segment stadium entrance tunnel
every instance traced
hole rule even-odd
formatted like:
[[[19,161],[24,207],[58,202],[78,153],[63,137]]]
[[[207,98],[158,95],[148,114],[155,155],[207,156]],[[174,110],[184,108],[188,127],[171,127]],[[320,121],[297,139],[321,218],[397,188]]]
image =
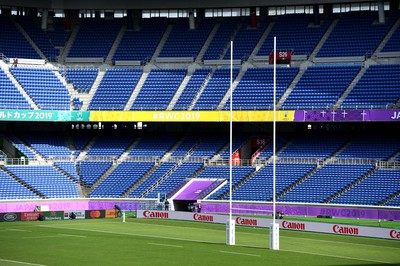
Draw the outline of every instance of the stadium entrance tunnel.
[[[174,200],[174,207],[175,211],[182,211],[189,212],[193,212],[195,211],[195,207],[197,202],[196,200]]]

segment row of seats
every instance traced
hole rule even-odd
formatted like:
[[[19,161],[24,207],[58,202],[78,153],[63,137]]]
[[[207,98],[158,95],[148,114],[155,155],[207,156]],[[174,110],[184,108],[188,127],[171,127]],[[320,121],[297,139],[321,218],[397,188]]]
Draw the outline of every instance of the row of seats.
[[[235,45],[233,58],[245,60],[250,56],[268,26],[272,26],[257,55],[268,55],[272,52],[273,37],[277,37],[279,41],[279,50],[292,51],[300,55],[310,55],[334,20],[338,21],[316,57],[364,56],[372,54],[389,31],[399,17],[399,11],[386,12],[385,23],[377,23],[378,15],[376,11],[365,11],[361,12],[349,12],[334,16],[321,15],[319,19],[310,14],[295,14],[262,19],[258,21],[256,27],[246,18],[222,18],[218,21],[214,18],[205,18],[196,21],[195,29],[190,29],[187,18],[168,19],[162,18],[141,19],[134,29],[122,27],[124,21],[120,19],[107,20],[87,18],[76,21],[78,29],[76,37],[69,52],[68,57],[107,58],[119,32],[124,29],[122,38],[113,56],[113,61],[127,60],[145,62],[151,59],[168,26],[171,25],[172,29],[161,50],[160,57],[197,57],[201,49],[215,26],[217,30],[204,54],[203,59],[229,59],[230,55],[227,49],[230,40],[234,41]],[[4,43],[2,52],[10,58],[41,58],[15,25],[19,24],[49,60],[53,61],[57,59],[59,52],[57,48],[65,45],[71,31],[63,25],[63,18],[53,18],[54,22],[45,31],[40,28],[41,19],[29,17],[19,17],[14,21],[8,17],[2,16],[3,33],[0,41]],[[383,48],[383,52],[399,51],[398,41],[398,33],[395,33]],[[88,39],[96,41],[88,43]],[[16,42],[9,42],[10,38]]]
[[[71,152],[68,147],[74,145],[79,150],[84,150],[92,139],[92,144],[89,149],[85,160],[78,162],[69,161],[55,162],[53,167],[47,166],[43,169],[37,168],[29,169],[36,166],[6,166],[7,170],[27,184],[41,197],[76,197],[71,188],[57,193],[51,189],[45,187],[48,178],[55,178],[60,182],[72,181],[67,187],[76,187],[78,182],[89,188],[98,188],[97,182],[101,185],[91,197],[118,197],[128,192],[129,188],[137,188],[130,192],[129,197],[145,196],[149,198],[157,197],[158,193],[170,194],[187,178],[227,179],[230,167],[205,167],[203,163],[188,163],[187,167],[171,162],[160,164],[149,158],[159,158],[171,151],[171,158],[187,156],[191,158],[210,158],[219,153],[223,159],[227,157],[228,138],[221,135],[192,135],[181,139],[176,136],[163,136],[163,142],[159,142],[159,136],[120,136],[117,140],[110,135],[100,135],[93,138],[89,135],[83,136],[81,141],[72,140],[67,148],[67,141],[64,137],[20,134],[20,137],[10,136],[6,139],[21,152],[29,151],[35,159],[34,151],[48,158],[64,157]],[[398,173],[394,170],[375,169],[376,165],[368,164],[328,164],[320,168],[310,161],[309,163],[278,163],[277,172],[277,195],[286,192],[278,200],[284,202],[325,202],[350,185],[364,177],[368,180],[378,172],[385,176],[377,176],[378,180],[386,180],[387,175],[394,175],[394,182],[398,182]],[[374,160],[391,160],[397,158],[400,151],[400,143],[395,133],[383,132],[379,139],[367,132],[360,133],[356,136],[325,133],[324,135],[309,132],[294,136],[282,135],[277,143],[279,158],[318,159],[333,156],[337,158]],[[232,196],[236,200],[269,201],[273,195],[269,192],[271,187],[272,165],[268,165],[260,170],[251,167],[235,166],[234,182],[238,187]],[[266,146],[262,145],[267,152],[258,154],[260,158],[269,158],[272,144],[267,135],[251,138],[242,135],[235,138],[234,149],[246,145],[252,145],[253,139],[261,139],[265,141]],[[362,201],[369,205],[377,204],[389,199],[398,192],[388,178],[387,186],[374,200]],[[147,158],[144,168],[128,161],[121,164],[109,157],[118,158],[130,145],[133,151],[127,156]],[[227,193],[226,185],[210,196],[210,199],[226,199]],[[111,184],[120,178],[125,179],[118,186],[114,188]],[[129,174],[136,167],[142,170],[135,174]],[[34,176],[47,176],[42,180],[35,180]],[[341,196],[331,203],[340,203]],[[102,185],[112,174],[113,178]],[[350,200],[357,202],[349,193]],[[91,161],[92,155],[98,158]]]
[[[386,64],[382,65],[372,65],[364,69],[359,65],[317,65],[308,67],[285,99],[281,99],[292,83],[299,71],[298,67],[284,68],[277,68],[276,79],[276,102],[282,101],[280,109],[286,110],[301,109],[331,109],[337,103],[341,109],[358,109],[363,108],[384,109],[396,107],[400,99],[400,64]],[[69,110],[73,108],[80,110],[84,103],[77,96],[72,97],[65,86],[53,70],[42,68],[19,68],[12,67],[10,72],[24,89],[32,100],[40,109],[53,110]],[[215,110],[220,104],[230,87],[230,69],[226,68],[215,69],[203,68],[189,74],[187,83],[173,106],[173,110]],[[126,106],[143,74],[142,70],[125,68],[114,68],[106,71],[88,106],[88,110],[123,110]],[[151,70],[132,103],[131,110],[166,110],[182,83],[187,74],[185,69]],[[233,110],[271,110],[273,105],[273,68],[249,68],[243,74],[233,92]],[[9,109],[34,109],[2,69],[0,75],[0,105]],[[71,83],[79,93],[89,93],[98,74],[98,69],[69,69],[60,73]],[[344,98],[343,102],[338,102],[345,92],[354,82],[353,87]],[[231,102],[229,97],[222,108],[228,110]],[[239,69],[233,69],[233,80],[239,73]],[[359,79],[355,79],[361,71],[365,71]]]
[[[277,200],[281,202],[297,202],[320,203],[371,205],[376,205],[399,192],[398,182],[399,170],[383,169],[373,171],[374,165],[329,164],[318,169],[312,164],[278,163],[276,171],[276,195],[286,192]],[[6,166],[5,171],[0,171],[1,184],[0,189],[0,199],[35,199],[42,195],[47,198],[67,197],[78,197],[77,185],[60,172],[50,166]],[[127,196],[133,198],[142,196],[145,192],[151,190],[145,197],[151,198],[158,197],[158,193],[169,195],[185,178],[224,179],[229,180],[229,166],[211,166],[201,169],[203,163],[183,163],[178,166],[174,163],[168,162],[160,165]],[[258,201],[272,201],[272,163],[260,170],[256,171],[254,167],[244,167],[234,166],[232,180],[234,188],[247,177],[249,179],[233,191],[233,200]],[[124,162],[117,166],[91,193],[91,197],[120,197],[141,179],[155,164],[151,162]],[[95,172],[103,172],[112,165],[106,162],[82,162],[79,167],[81,175],[86,175]],[[227,183],[208,199],[222,199],[228,197],[229,187]],[[54,165],[71,175],[75,175],[73,163],[62,162]],[[367,178],[331,201],[329,199],[365,176]],[[29,187],[23,186],[9,175],[17,177]],[[90,182],[88,177],[84,183],[91,186],[95,181]],[[396,201],[389,201],[387,205],[394,206]],[[32,191],[37,191],[38,195]],[[195,173],[201,170],[199,174]]]
[[[297,202],[347,204],[376,205],[399,193],[398,182],[399,170],[382,170],[373,171],[374,165],[329,164],[317,170],[315,164],[287,164],[278,163],[276,173],[276,195],[286,192],[277,200],[283,202]],[[0,186],[0,199],[32,199],[41,196],[48,198],[59,198],[78,197],[76,182],[80,182],[89,187],[94,184],[111,165],[111,162],[98,162],[81,162],[78,167],[72,163],[63,162],[55,164],[61,172],[50,166],[6,166],[6,172],[1,172],[0,177],[4,186]],[[187,178],[224,179],[229,180],[229,166],[209,166],[202,169],[203,163],[184,163],[178,166],[174,163],[168,162],[156,166],[155,170],[134,189],[127,196],[133,198],[143,196],[150,198],[156,198],[160,194],[171,195],[180,184]],[[258,201],[272,201],[272,163],[257,171],[253,167],[247,167],[233,166],[233,187],[239,186],[233,193],[233,200]],[[121,196],[141,180],[150,169],[155,166],[153,162],[123,162],[114,169],[91,193],[91,197],[115,198]],[[227,183],[207,198],[212,199],[226,199],[229,195],[229,187]],[[331,201],[329,199],[366,176],[367,178],[357,185]],[[28,190],[9,175],[17,177],[32,189]],[[75,177],[74,182],[61,173],[66,172],[69,177]],[[389,201],[387,205],[396,206],[395,202]],[[245,178],[249,178],[244,184],[239,185]],[[74,173],[77,169],[82,179]],[[90,176],[95,177],[90,182]],[[31,192],[36,190],[38,194]],[[195,173],[201,170],[199,174]]]
[[[122,135],[116,138],[109,134],[102,134],[95,137],[89,134],[71,138],[64,136],[54,136],[50,134],[21,134],[17,136],[9,134],[3,139],[13,145],[18,152],[14,155],[20,154],[27,158],[36,159],[36,154],[46,158],[58,158],[62,159],[75,158],[85,149],[87,156],[98,157],[118,158],[129,148],[128,157],[142,157],[161,158],[170,152],[172,157],[184,157],[189,156],[193,158],[209,159],[217,155],[225,159],[229,158],[229,137],[223,135],[193,134],[182,136],[165,135],[162,142],[159,141],[159,136],[152,134],[146,136]],[[339,135],[334,132],[321,135],[311,131],[294,137],[290,135],[281,135],[276,141],[278,156],[282,158],[313,158],[322,160],[333,156],[340,159],[355,158],[360,159],[385,161],[398,158],[400,143],[397,135],[391,132],[381,133],[382,138],[376,139],[373,134],[361,133],[355,136],[345,135]],[[233,153],[240,147],[250,149],[250,155],[257,155],[257,159],[268,159],[272,154],[272,141],[267,140],[271,137],[266,136],[260,137],[266,142],[262,145],[253,143],[257,136],[239,135],[233,139]]]

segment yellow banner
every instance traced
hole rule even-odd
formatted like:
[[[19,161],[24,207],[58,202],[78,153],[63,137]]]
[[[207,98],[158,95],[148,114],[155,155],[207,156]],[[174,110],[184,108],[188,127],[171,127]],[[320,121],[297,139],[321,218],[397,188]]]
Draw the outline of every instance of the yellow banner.
[[[135,121],[133,117],[134,113],[133,111],[90,111],[90,121],[111,122],[122,122]]]
[[[90,121],[113,122],[191,122],[230,122],[230,111],[90,111]],[[273,121],[273,111],[232,111],[232,121],[237,122],[269,122]],[[287,121],[293,121],[294,115],[294,111],[277,111],[276,120],[280,122]]]
[[[105,218],[115,218],[119,215],[118,214],[115,209],[111,210],[106,210],[105,213]]]

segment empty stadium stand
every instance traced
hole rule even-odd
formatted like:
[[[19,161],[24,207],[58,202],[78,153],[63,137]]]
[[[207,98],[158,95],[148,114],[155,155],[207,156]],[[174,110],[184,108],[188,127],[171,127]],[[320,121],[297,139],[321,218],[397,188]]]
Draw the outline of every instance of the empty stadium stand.
[[[9,58],[21,58],[38,59],[42,59],[36,51],[20,31],[17,27],[14,21],[9,17],[4,16],[0,16],[0,23],[2,26],[0,30],[0,37],[1,35],[0,41],[1,53],[5,55]]]
[[[377,23],[378,17],[377,12],[367,12],[353,12],[341,14],[338,22],[319,52],[318,52],[317,57],[344,57],[371,56],[398,17],[398,13],[391,14],[387,14],[386,23]]]
[[[0,199],[3,200],[7,200],[28,199],[39,199],[40,197],[28,188],[24,186],[19,182],[3,171],[0,171]]]
[[[142,74],[142,70],[130,69],[110,69],[107,70],[96,91],[89,105],[88,110],[123,110],[136,86]]]
[[[342,66],[326,66],[314,66],[310,67],[306,70],[289,95],[284,101],[281,108],[284,109],[332,109],[335,104],[356,76],[359,71],[360,71],[361,67],[356,65]]]
[[[260,56],[267,56],[271,54],[273,50],[273,37],[277,37],[277,43],[279,51],[292,51],[296,55],[311,55],[318,43],[327,30],[327,29],[331,24],[333,20],[332,16],[325,17],[316,24],[315,17],[316,16],[303,14],[297,14],[289,16],[277,16],[273,26],[271,30],[257,54]]]
[[[234,90],[233,93],[233,101],[232,108],[235,110],[260,110],[273,109],[273,68],[250,68],[245,73]],[[299,70],[298,68],[294,67],[292,68],[278,68],[276,75],[277,84],[276,85],[276,101],[278,101],[286,90],[295,77]],[[230,103],[230,99],[224,104],[224,109],[229,109]]]
[[[215,22],[213,19],[204,19],[196,25],[194,29],[190,29],[189,24],[187,19],[176,19],[171,32],[168,37],[158,57],[187,57],[195,59],[200,51],[203,45],[211,31],[214,26]],[[185,43],[185,46],[181,46],[182,43]]]
[[[71,58],[100,58],[104,60],[107,57],[110,50],[121,27],[121,20],[117,19],[112,20],[92,19],[84,19],[80,21],[79,30],[77,34],[74,42],[69,52],[68,57]],[[88,39],[94,40],[90,45],[86,44]]]
[[[168,20],[165,18],[152,18],[150,19],[144,19],[140,20],[140,24],[138,28],[126,30],[113,57],[113,61],[118,64],[118,61],[136,61],[142,64],[149,61],[152,57],[162,37],[165,32],[168,25]]]
[[[170,70],[152,70],[149,74],[132,105],[131,110],[166,110],[169,104],[183,80],[186,74],[186,70],[182,69],[172,69]]]
[[[52,70],[47,68],[25,68],[15,67],[10,69],[11,73],[22,86],[36,104],[43,110],[70,110],[70,96],[66,87],[58,78]]]
[[[388,198],[394,194],[400,191],[398,186],[399,180],[400,170],[380,169],[374,173],[337,198],[331,201],[330,203],[339,204],[346,204],[369,205],[376,205],[382,201]]]
[[[98,69],[67,69],[65,72],[66,81],[73,84],[74,89],[78,91],[79,92],[84,92],[88,93],[92,87],[95,80],[98,74]]]
[[[368,68],[366,70],[364,74],[357,83],[344,100],[340,107],[348,109],[358,109],[362,108],[375,109],[391,109],[399,101],[400,89],[400,65],[396,64],[390,65],[372,65]]]
[[[228,91],[230,87],[230,68],[220,68],[222,69],[217,69],[213,72],[211,77],[207,84],[202,91],[198,99],[194,105],[192,110],[216,110],[219,104],[225,95]],[[232,79],[235,79],[239,72],[239,69],[235,68],[232,72]]]
[[[211,71],[208,67],[204,69],[196,69],[194,73],[190,76],[190,79],[186,86],[180,95],[178,99],[173,108],[173,110],[189,110],[196,96],[201,90],[201,89],[205,84],[206,83]]]
[[[79,196],[78,188],[77,184],[57,170],[51,166],[6,166],[5,169],[38,192],[46,198],[78,198]]]
[[[378,12],[369,11],[323,14],[318,17],[313,14],[292,14],[257,17],[257,25],[252,25],[248,17],[199,17],[191,30],[188,18],[141,18],[129,26],[126,19],[76,18],[71,29],[66,29],[64,18],[54,18],[46,30],[41,29],[39,17],[0,15],[0,108],[4,110],[35,110],[125,111],[135,115],[142,111],[194,112],[203,111],[225,111],[229,109],[230,69],[228,65],[230,41],[234,40],[233,95],[233,110],[260,111],[273,110],[273,69],[267,60],[272,51],[272,38],[278,36],[278,51],[293,51],[293,63],[278,66],[276,76],[276,106],[287,116],[293,110],[324,110],[345,112],[349,110],[398,111],[400,104],[400,14],[398,10],[385,13],[385,23],[378,22]],[[0,122],[0,200],[27,200],[65,198],[124,198],[152,200],[173,196],[191,179],[208,179],[207,191],[197,195],[200,200],[227,200],[229,196],[229,138],[225,135],[226,123],[222,122],[217,126],[192,122],[182,125],[155,122],[143,131],[130,128],[137,119],[131,118],[114,118],[118,129],[107,122],[104,130],[91,131],[87,128],[76,131],[70,131],[82,122],[57,124],[54,129],[23,121],[12,121],[6,116]],[[390,123],[291,122],[278,123],[276,183],[276,195],[279,203],[341,204],[400,207],[399,173],[400,145],[398,122],[396,116]],[[270,123],[235,123],[233,152],[243,149],[233,170],[233,200],[241,202],[269,202],[273,199],[272,131]],[[252,145],[252,140],[259,137],[266,141],[261,145]],[[14,65],[14,58],[29,60]]]
[[[15,109],[15,108],[23,110],[24,109],[33,109],[28,102],[17,88],[2,69],[0,69],[0,106],[4,109]]]

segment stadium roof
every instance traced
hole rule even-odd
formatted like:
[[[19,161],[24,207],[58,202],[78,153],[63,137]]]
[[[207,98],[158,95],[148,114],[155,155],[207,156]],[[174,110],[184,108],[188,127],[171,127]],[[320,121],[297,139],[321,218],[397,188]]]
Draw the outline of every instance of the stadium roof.
[[[249,7],[253,6],[257,7],[266,6],[305,5],[320,4],[327,4],[357,2],[376,2],[378,1],[360,0],[354,0],[350,1],[346,0],[229,0],[231,1],[222,0],[150,0],[142,1],[136,0],[57,0],[0,0],[0,6],[15,6],[30,7],[54,9],[110,9],[114,10],[123,9],[166,9],[177,8],[181,9],[188,8],[212,8],[235,7]]]

